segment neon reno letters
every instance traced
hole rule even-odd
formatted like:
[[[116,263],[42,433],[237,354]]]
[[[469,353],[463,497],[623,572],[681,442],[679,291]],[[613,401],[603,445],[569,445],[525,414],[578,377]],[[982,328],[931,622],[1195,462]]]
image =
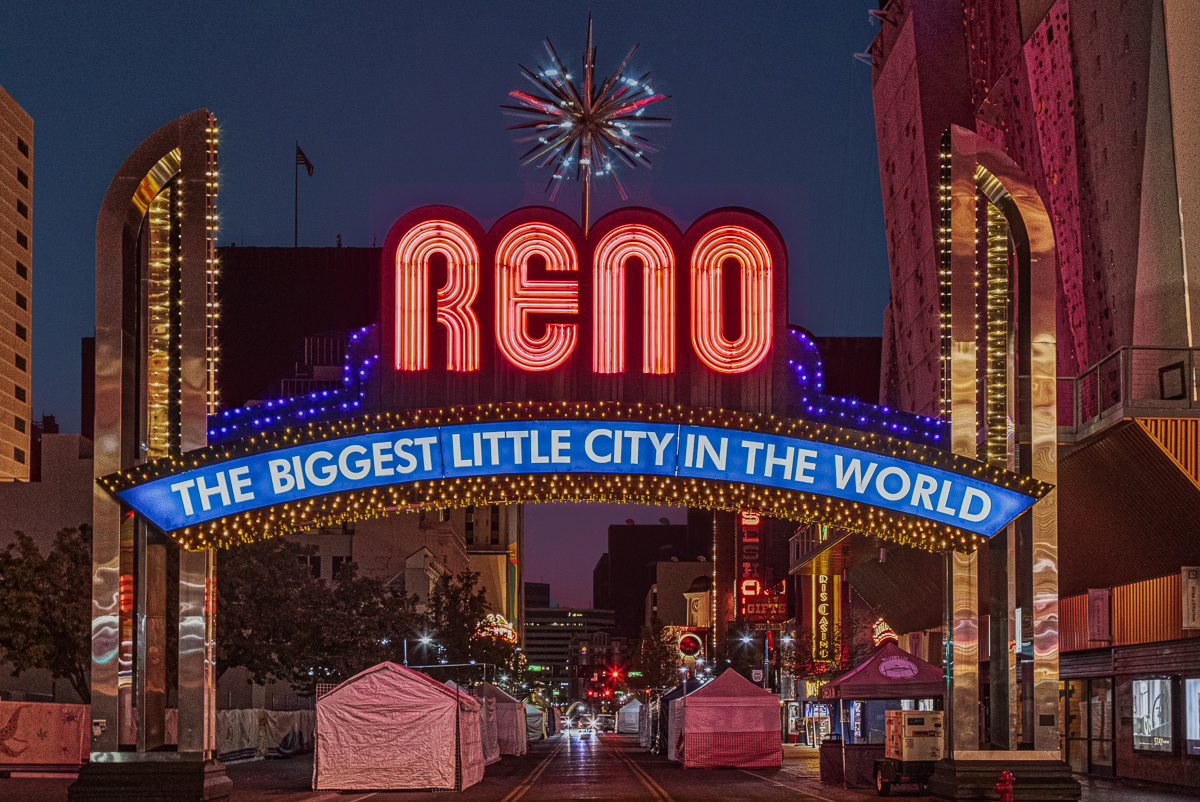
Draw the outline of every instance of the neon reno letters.
[[[699,364],[718,373],[739,374],[753,370],[768,360],[775,334],[775,305],[787,276],[784,246],[767,223],[749,212],[726,209],[700,219],[684,237],[663,217],[645,210],[624,210],[614,223],[597,222],[588,240],[551,210],[524,209],[514,213],[516,224],[503,220],[487,235],[459,211],[431,206],[399,220],[385,244],[385,267],[395,285],[386,294],[396,305],[384,319],[394,325],[395,366],[400,372],[429,370],[430,326],[434,320],[446,329],[445,370],[459,372],[481,371],[481,337],[492,328],[496,350],[510,366],[527,371],[549,371],[564,365],[580,347],[589,351],[593,374],[620,374],[626,371],[626,341],[631,331],[640,330],[642,374],[671,375],[677,371],[677,340],[690,341]],[[431,321],[430,275],[432,256],[446,259],[445,283],[437,290],[435,315]],[[641,290],[631,318],[627,320],[628,293]],[[630,270],[641,270],[640,282],[626,282]],[[679,304],[688,305],[686,320],[677,322]]]

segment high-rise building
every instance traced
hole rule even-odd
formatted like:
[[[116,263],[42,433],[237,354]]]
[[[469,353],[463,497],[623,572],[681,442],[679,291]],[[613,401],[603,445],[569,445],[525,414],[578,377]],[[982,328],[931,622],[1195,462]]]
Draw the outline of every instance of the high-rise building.
[[[0,87],[0,481],[28,481],[30,476],[31,388],[32,230],[33,120],[4,89]]]

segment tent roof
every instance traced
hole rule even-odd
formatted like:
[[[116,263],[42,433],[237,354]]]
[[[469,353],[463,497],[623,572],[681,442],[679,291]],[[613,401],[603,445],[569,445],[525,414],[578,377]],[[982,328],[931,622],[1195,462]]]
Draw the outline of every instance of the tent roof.
[[[820,689],[821,699],[852,699],[859,700],[906,699],[940,697],[944,694],[945,685],[942,669],[905,652],[893,641],[888,641],[869,658],[857,667]]]
[[[695,699],[738,698],[747,703],[764,699],[768,700],[774,705],[778,705],[779,699],[773,694],[756,685],[731,668],[727,668],[720,676],[688,695],[689,701]]]
[[[406,685],[414,684],[431,690],[444,697],[457,700],[463,710],[478,710],[478,703],[466,693],[457,693],[422,673],[392,662],[384,662],[361,672],[346,680],[319,699],[318,703],[330,704],[335,702],[335,696],[362,679],[370,677],[399,689]]]
[[[620,708],[620,711],[633,710],[638,710],[642,705],[641,700],[635,699]]]
[[[478,693],[482,696],[495,699],[499,702],[503,702],[520,703],[520,701],[503,690],[491,683],[487,682],[482,682],[476,689]]]

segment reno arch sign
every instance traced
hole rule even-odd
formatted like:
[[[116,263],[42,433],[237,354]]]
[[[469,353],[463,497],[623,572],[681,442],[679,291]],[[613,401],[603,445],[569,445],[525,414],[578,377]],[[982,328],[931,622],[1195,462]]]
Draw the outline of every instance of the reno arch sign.
[[[383,357],[399,374],[436,373],[467,375],[490,371],[542,374],[557,371],[595,377],[640,376],[669,380],[699,371],[737,377],[766,368],[778,333],[786,326],[787,256],[780,235],[766,219],[746,210],[726,209],[708,213],[682,233],[668,218],[647,209],[622,209],[595,222],[585,239],[575,222],[553,209],[532,206],[505,215],[486,232],[469,215],[449,207],[423,207],[401,218],[390,231],[383,246]]]

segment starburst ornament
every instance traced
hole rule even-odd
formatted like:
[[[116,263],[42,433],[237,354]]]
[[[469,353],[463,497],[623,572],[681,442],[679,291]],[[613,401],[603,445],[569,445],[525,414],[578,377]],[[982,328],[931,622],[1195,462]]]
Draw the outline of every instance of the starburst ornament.
[[[649,72],[637,79],[626,76],[623,72],[638,47],[631,49],[614,74],[597,84],[594,77],[596,51],[592,44],[592,23],[589,15],[586,47],[582,57],[583,83],[579,86],[563,64],[548,37],[545,42],[550,65],[535,72],[519,64],[525,76],[537,89],[532,93],[512,90],[508,95],[523,105],[502,107],[535,118],[507,128],[532,133],[518,138],[519,143],[533,141],[534,145],[519,158],[525,164],[538,163],[538,168],[553,167],[547,186],[552,201],[556,199],[564,182],[572,179],[582,182],[582,226],[586,236],[589,225],[590,192],[592,180],[609,178],[624,201],[629,198],[614,169],[619,162],[631,167],[652,164],[646,154],[658,152],[638,131],[645,127],[669,124],[669,118],[644,116],[647,106],[670,97],[653,91]]]

